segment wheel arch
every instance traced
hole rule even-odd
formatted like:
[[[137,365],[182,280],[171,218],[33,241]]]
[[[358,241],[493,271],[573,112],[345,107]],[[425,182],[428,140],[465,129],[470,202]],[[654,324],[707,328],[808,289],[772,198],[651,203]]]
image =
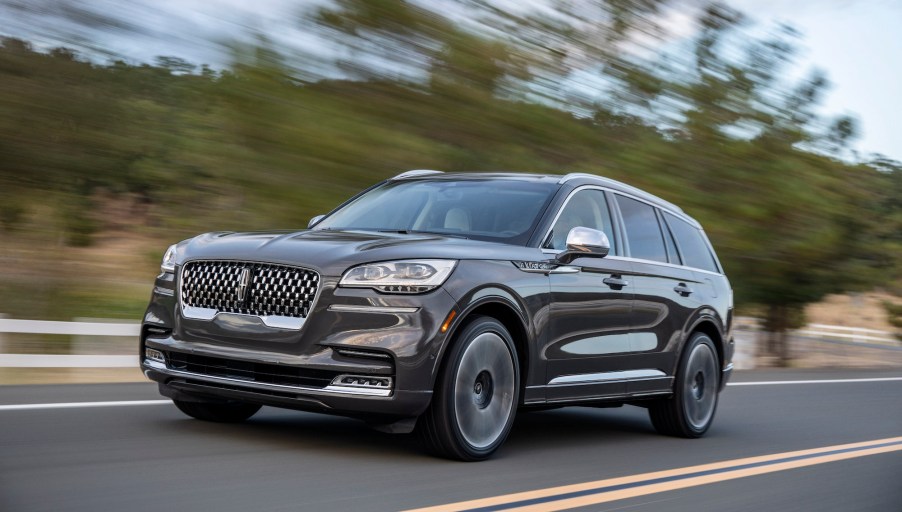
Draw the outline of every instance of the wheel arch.
[[[456,342],[456,334],[475,318],[482,316],[493,318],[502,324],[511,336],[516,351],[519,370],[519,382],[521,401],[530,363],[527,322],[520,309],[505,298],[500,296],[491,296],[482,299],[469,305],[460,312],[451,324],[445,343],[440,352],[433,370],[432,383],[434,388],[438,375],[451,344]]]
[[[713,318],[704,317],[697,320],[690,330],[686,340],[687,341],[696,333],[702,333],[706,335],[711,339],[715,346],[720,367],[722,372],[725,357],[723,335],[713,319]]]

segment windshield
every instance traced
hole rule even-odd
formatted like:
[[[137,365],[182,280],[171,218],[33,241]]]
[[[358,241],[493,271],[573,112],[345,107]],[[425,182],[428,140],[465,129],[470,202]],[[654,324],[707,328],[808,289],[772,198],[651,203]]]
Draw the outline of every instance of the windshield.
[[[525,245],[538,219],[547,206],[558,186],[553,183],[531,181],[496,179],[464,180],[459,181],[433,180],[388,182],[365,193],[321,221],[314,229],[383,231],[388,232],[424,232],[521,245]]]

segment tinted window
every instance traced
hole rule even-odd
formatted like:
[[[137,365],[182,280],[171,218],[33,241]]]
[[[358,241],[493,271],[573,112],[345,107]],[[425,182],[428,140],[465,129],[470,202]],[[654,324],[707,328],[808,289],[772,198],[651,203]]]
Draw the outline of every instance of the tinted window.
[[[618,195],[617,200],[622,215],[631,257],[663,262],[667,262],[667,255],[664,241],[654,208],[647,204],[622,196]]]
[[[552,183],[518,180],[410,180],[390,181],[365,193],[318,223],[315,229],[356,230],[396,232],[426,232],[461,236],[469,238],[518,244],[525,244],[538,218],[544,211],[558,186]]]
[[[714,272],[718,272],[717,266],[713,256],[703,236],[701,230],[678,218],[670,214],[665,214],[668,223],[678,243],[685,265]]]
[[[612,245],[612,253],[614,253],[614,239],[610,214],[604,192],[596,189],[584,189],[573,194],[567,202],[553,226],[550,238],[545,247],[563,251],[566,247],[566,238],[572,228],[577,227],[586,227],[603,231],[608,237]]]

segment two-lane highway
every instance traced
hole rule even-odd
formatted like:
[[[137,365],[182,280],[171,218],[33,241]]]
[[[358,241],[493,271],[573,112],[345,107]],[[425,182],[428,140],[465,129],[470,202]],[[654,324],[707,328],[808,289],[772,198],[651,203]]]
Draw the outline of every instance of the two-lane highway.
[[[902,512],[902,371],[740,371],[723,396],[712,431],[700,441],[669,438],[655,434],[643,408],[627,407],[616,409],[575,408],[520,414],[509,440],[493,459],[480,463],[451,462],[423,455],[413,437],[377,433],[355,420],[266,408],[245,424],[227,426],[190,420],[160,398],[152,384],[0,387],[0,511],[125,510],[214,510],[218,511],[317,510],[375,511],[412,509],[449,505],[445,510],[578,510],[859,511]]]

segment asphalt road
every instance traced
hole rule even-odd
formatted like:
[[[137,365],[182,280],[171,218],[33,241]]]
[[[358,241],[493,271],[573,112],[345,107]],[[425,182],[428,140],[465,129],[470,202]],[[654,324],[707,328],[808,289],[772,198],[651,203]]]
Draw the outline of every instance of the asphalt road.
[[[723,393],[715,424],[706,438],[693,441],[656,435],[643,409],[628,407],[617,409],[573,408],[519,415],[510,438],[493,459],[480,463],[451,462],[423,455],[413,437],[378,433],[353,420],[267,408],[243,425],[208,424],[184,417],[170,404],[161,404],[153,384],[137,384],[0,387],[0,511],[121,511],[164,510],[229,511],[310,510],[375,511],[417,508],[719,462],[890,438],[902,437],[902,380],[731,386]],[[895,450],[821,462],[793,469],[765,468],[761,474],[583,506],[577,510],[682,511],[863,511],[902,512],[902,451]],[[806,371],[740,372],[733,382],[900,378],[901,371]],[[26,409],[11,409],[2,405],[126,401],[153,401],[132,405]],[[551,501],[537,506],[548,511],[561,506],[551,491]]]

